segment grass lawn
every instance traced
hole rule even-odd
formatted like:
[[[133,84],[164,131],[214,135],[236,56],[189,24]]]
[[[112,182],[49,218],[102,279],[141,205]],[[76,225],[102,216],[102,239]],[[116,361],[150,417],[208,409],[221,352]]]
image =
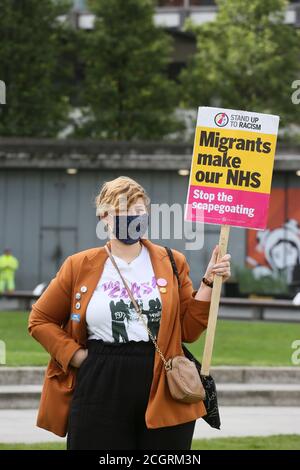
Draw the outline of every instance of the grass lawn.
[[[300,450],[300,435],[273,435],[275,436],[261,437],[225,438],[219,438],[195,440],[193,442],[192,449],[195,450],[270,450]],[[58,442],[60,443],[52,442],[54,443],[17,444],[0,444],[0,450],[65,450],[65,443]]]
[[[214,349],[213,365],[256,365],[260,366],[267,365],[282,365],[291,366],[291,343],[296,339],[300,339],[300,331],[299,326],[291,323],[277,323],[219,320],[217,327]],[[6,358],[8,366],[46,365],[48,358],[47,352],[27,332],[28,313],[22,312],[0,312],[0,340],[4,340],[6,344]],[[205,334],[198,341],[187,345],[193,353],[201,360]]]
[[[300,329],[298,324],[286,323],[278,323],[251,321],[219,320],[217,326],[212,365],[233,365],[266,366],[292,366],[291,360],[291,356],[294,351],[291,347],[292,342],[296,339],[300,339]],[[205,337],[204,333],[197,342],[186,345],[200,361],[201,360]]]

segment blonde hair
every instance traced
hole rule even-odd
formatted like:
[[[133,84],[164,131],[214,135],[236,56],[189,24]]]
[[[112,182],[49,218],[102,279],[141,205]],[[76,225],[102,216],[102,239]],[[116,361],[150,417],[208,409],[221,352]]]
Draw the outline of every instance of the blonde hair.
[[[117,212],[120,207],[120,196],[125,195],[128,209],[131,204],[135,203],[138,198],[142,197],[147,208],[150,204],[150,199],[145,190],[140,184],[131,178],[126,176],[121,176],[109,181],[105,182],[102,186],[99,193],[95,199],[96,211],[96,215],[101,218],[106,216],[110,208],[112,208]]]

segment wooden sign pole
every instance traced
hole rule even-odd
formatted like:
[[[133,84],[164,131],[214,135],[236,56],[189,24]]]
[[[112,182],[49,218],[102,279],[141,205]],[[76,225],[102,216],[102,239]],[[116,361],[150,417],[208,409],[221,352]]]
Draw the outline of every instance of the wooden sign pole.
[[[209,375],[209,371],[210,369],[215,335],[218,312],[222,285],[222,276],[214,275],[213,285],[209,315],[208,324],[206,334],[202,363],[201,372],[202,375]],[[219,246],[218,261],[226,254],[229,236],[230,226],[228,225],[221,225],[221,228],[219,242]]]

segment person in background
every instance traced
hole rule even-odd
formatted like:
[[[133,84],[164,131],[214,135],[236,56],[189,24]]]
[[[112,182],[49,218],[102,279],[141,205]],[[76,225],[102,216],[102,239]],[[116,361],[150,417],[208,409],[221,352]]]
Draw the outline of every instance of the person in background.
[[[0,294],[7,292],[12,293],[15,289],[15,273],[19,266],[19,263],[16,257],[13,256],[10,248],[5,248],[2,256],[0,256]]]

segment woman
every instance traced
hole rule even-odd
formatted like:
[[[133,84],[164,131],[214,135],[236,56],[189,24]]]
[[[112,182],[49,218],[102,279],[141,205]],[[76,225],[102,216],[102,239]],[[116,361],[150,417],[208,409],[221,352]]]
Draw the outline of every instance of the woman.
[[[106,246],[89,249],[68,257],[46,290],[32,308],[29,319],[29,332],[51,355],[45,377],[37,421],[37,425],[67,438],[67,449],[143,449],[190,449],[196,419],[207,414],[203,402],[188,404],[173,399],[170,394],[161,357],[156,351],[149,334],[155,337],[160,349],[166,358],[182,355],[181,342],[194,342],[206,328],[212,289],[203,282],[194,290],[189,274],[189,266],[184,255],[172,249],[179,274],[180,289],[166,250],[143,237],[147,229],[149,199],[144,189],[135,181],[127,177],[120,177],[104,184],[96,200],[97,214],[110,236]],[[218,247],[216,245],[205,273],[205,282],[210,283],[215,275],[221,275],[224,282],[230,275],[230,254],[226,255],[217,263]],[[142,311],[140,318],[134,310],[132,302],[110,257],[109,251]]]

